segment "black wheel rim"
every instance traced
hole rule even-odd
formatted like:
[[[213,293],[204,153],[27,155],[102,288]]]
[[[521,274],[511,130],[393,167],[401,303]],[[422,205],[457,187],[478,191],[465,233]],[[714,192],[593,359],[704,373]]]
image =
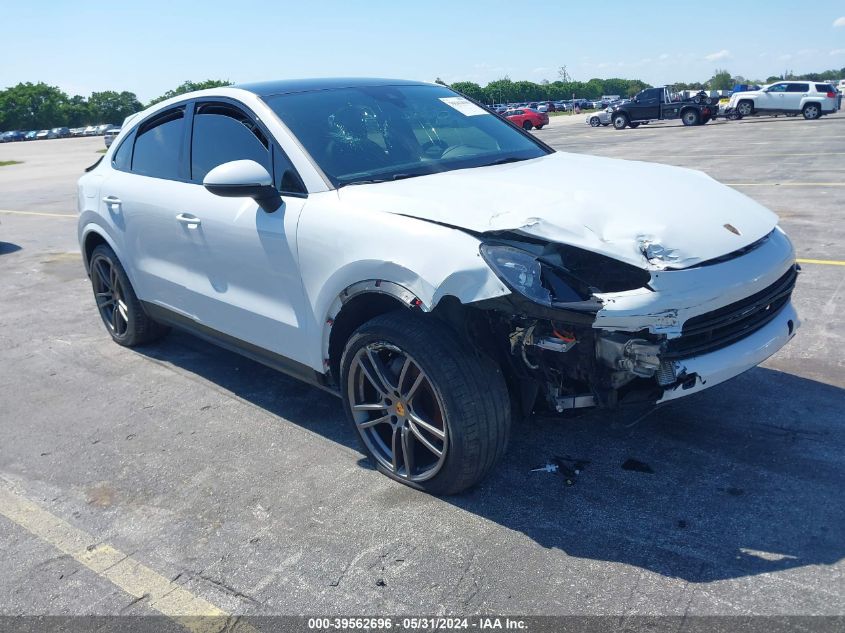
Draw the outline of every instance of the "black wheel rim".
[[[91,269],[92,282],[97,306],[104,323],[111,333],[119,337],[125,335],[128,328],[128,307],[124,299],[124,290],[115,266],[111,260],[101,255],[92,260]]]
[[[421,482],[432,478],[441,470],[447,454],[449,440],[444,408],[428,376],[413,357],[388,342],[369,343],[358,351],[352,361],[348,376],[347,394],[356,426],[367,447],[381,466],[399,478],[414,482]]]

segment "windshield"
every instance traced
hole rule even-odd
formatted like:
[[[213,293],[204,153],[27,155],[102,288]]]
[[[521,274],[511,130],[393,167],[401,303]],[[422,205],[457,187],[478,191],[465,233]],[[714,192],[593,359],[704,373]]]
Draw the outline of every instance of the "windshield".
[[[444,87],[423,85],[405,86],[376,86],[321,90],[265,97],[264,99],[288,127],[335,186],[393,180],[438,172],[535,158],[550,153],[545,148],[498,117]]]

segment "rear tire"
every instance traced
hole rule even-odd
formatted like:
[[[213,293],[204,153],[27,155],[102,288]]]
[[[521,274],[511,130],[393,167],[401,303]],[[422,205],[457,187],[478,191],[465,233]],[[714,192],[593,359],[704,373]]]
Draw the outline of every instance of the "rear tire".
[[[802,111],[803,117],[807,120],[815,120],[821,117],[822,112],[820,104],[814,103],[808,103],[803,107]]]
[[[164,336],[170,329],[150,319],[146,314],[132,287],[126,272],[113,250],[104,243],[93,249],[89,266],[91,281],[96,304],[104,325],[114,341],[122,346],[131,347],[152,342]]]
[[[475,351],[444,322],[402,310],[381,315],[359,327],[348,340],[341,361],[341,381],[345,410],[368,456],[380,472],[399,482],[435,495],[455,494],[473,486],[485,477],[505,452],[511,423],[510,399],[502,372],[494,362]]]
[[[701,122],[701,118],[699,112],[694,109],[688,109],[681,113],[681,117],[682,121],[685,126],[693,126],[697,125]]]

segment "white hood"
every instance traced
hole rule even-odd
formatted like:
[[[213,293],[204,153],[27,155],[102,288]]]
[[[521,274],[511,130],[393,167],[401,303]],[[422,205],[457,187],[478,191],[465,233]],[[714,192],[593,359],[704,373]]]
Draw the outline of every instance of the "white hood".
[[[541,158],[498,166],[460,170],[392,182],[344,187],[338,191],[341,203],[432,221],[480,233],[509,230],[542,239],[588,249],[645,269],[684,268],[733,252],[767,235],[777,225],[778,217],[758,203],[698,171],[652,163],[605,158],[571,153],[556,153]]]

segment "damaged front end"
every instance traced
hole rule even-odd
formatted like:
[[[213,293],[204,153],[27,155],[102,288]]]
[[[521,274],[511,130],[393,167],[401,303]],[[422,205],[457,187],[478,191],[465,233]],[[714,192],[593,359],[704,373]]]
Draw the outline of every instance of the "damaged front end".
[[[684,270],[640,268],[584,249],[505,233],[481,244],[481,256],[513,293],[471,304],[480,311],[490,333],[485,345],[505,368],[527,414],[539,396],[553,412],[589,406],[614,407],[627,404],[654,404],[714,385],[759,363],[793,336],[798,322],[789,300],[797,274],[791,244],[778,229],[752,250]]]

